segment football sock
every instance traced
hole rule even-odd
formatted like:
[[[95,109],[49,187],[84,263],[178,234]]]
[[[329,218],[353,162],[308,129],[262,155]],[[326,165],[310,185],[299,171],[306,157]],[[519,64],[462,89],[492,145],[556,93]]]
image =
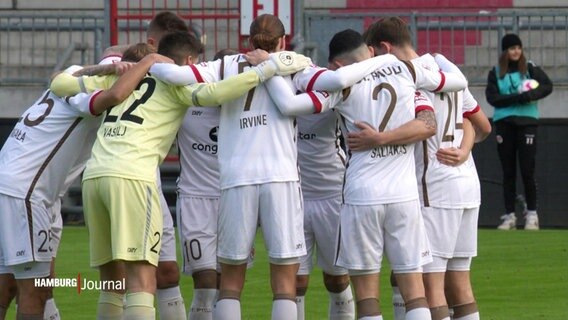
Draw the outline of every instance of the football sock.
[[[481,318],[480,317],[476,302],[472,302],[472,303],[456,306],[453,307],[454,311],[454,320],[478,320]]]
[[[217,301],[213,313],[213,319],[218,320],[241,320],[241,309],[240,300],[231,298],[224,298]]]
[[[124,295],[112,292],[105,291],[101,291],[99,297],[97,308],[97,320],[121,320],[123,315]]]
[[[358,318],[358,320],[383,320],[383,319],[382,315],[379,315],[375,316],[365,316],[361,318]]]
[[[60,320],[59,310],[57,308],[55,302],[53,298],[46,300],[46,302],[44,312],[44,320]]]
[[[154,304],[154,295],[146,292],[137,292],[135,293],[127,293],[123,319],[126,320],[153,320],[156,318]]]
[[[352,288],[348,285],[346,289],[339,293],[328,292],[330,301],[329,304],[329,320],[350,320],[355,318],[355,305],[351,289]]]
[[[295,300],[279,298],[274,300],[272,306],[272,315],[271,320],[296,320],[297,318],[296,304]]]
[[[449,310],[447,305],[443,305],[445,306],[440,306],[432,308],[430,308],[430,312],[431,314],[432,320],[450,320]]]
[[[527,213],[527,215],[537,215],[537,211],[535,210],[528,210]]]
[[[171,320],[184,319],[186,312],[183,298],[182,298],[179,286],[165,289],[159,289],[156,291],[156,295],[158,302],[158,304],[160,319],[165,320]],[[199,317],[194,319],[200,319]]]
[[[194,289],[193,300],[188,315],[188,319],[195,320],[213,320],[213,311],[215,302],[217,295],[218,290],[214,289]]]
[[[406,303],[406,311],[405,320],[428,320],[432,319],[431,316],[430,310],[428,309],[428,305],[427,301],[425,297],[413,299]]]
[[[305,306],[304,304],[305,300],[305,296],[296,296],[296,300],[297,316],[297,320],[304,320],[305,318]]]
[[[397,320],[404,320],[405,318],[406,309],[405,308],[405,304],[399,288],[395,286],[393,286],[392,302],[394,314],[394,319]]]
[[[407,312],[406,311],[405,320],[430,320],[431,316],[430,312],[428,308],[417,308]]]

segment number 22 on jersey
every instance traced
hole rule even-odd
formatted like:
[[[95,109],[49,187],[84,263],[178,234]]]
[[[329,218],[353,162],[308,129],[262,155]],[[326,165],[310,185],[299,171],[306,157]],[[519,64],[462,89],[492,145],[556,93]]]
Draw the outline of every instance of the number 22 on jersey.
[[[115,107],[109,108],[105,117],[104,122],[116,122],[119,118],[119,116],[121,121],[130,121],[139,124],[143,124],[144,120],[143,118],[133,114],[134,111],[141,105],[142,105],[148,101],[152,95],[155,89],[156,85],[156,81],[152,78],[146,78],[139,82],[135,90],[144,90],[142,96],[138,99],[134,100],[130,106],[120,115],[114,115],[110,114]],[[146,84],[145,88],[141,87]]]

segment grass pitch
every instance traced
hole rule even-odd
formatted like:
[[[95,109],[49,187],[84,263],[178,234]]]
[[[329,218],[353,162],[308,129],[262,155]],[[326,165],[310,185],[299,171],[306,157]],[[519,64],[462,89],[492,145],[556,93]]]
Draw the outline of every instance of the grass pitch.
[[[536,319],[559,320],[568,320],[568,230],[542,230],[537,232],[515,231],[480,230],[478,256],[473,262],[472,271],[472,280],[482,319],[489,320],[532,320]],[[242,302],[243,319],[270,319],[271,301],[268,262],[261,236],[257,236],[256,245],[256,257],[254,267],[248,271]],[[56,265],[57,278],[76,278],[79,272],[83,278],[94,280],[99,279],[96,270],[89,268],[87,231],[85,227],[65,227]],[[76,288],[56,288],[55,299],[63,319],[94,319],[98,295],[96,291],[83,291],[78,295]],[[312,274],[310,286],[306,298],[306,319],[327,319],[327,294],[322,282],[321,270],[317,269]],[[385,319],[392,319],[391,294],[388,279],[390,270],[386,264],[382,269],[381,284],[382,295],[381,306]],[[187,308],[191,304],[192,282],[190,277],[182,276],[181,287]],[[13,303],[6,319],[15,319]]]

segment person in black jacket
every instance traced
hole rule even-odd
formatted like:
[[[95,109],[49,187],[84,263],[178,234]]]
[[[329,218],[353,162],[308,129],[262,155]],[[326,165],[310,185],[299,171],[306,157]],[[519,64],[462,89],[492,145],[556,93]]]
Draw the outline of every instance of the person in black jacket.
[[[516,228],[515,206],[516,194],[516,175],[517,157],[519,161],[526,199],[525,230],[539,230],[537,210],[537,189],[535,177],[535,165],[538,113],[537,101],[549,95],[552,91],[553,85],[546,73],[526,58],[523,52],[521,39],[515,34],[506,34],[501,41],[502,53],[499,59],[499,63],[489,72],[486,90],[486,99],[495,109],[493,120],[495,125],[499,156],[503,172],[503,185],[506,213],[500,218],[504,221],[497,229],[507,230]]]

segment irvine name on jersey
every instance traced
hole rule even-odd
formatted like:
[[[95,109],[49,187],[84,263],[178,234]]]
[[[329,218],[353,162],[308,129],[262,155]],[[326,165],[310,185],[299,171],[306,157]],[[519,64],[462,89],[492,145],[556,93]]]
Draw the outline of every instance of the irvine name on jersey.
[[[87,94],[81,94],[69,99],[69,103],[47,91],[31,107],[26,110],[14,128],[0,152],[0,193],[38,203],[43,202],[45,206],[51,206],[58,197],[61,190],[68,186],[65,181],[71,168],[78,166],[82,168],[86,159],[89,155],[96,136],[96,131],[101,122],[101,118],[96,118],[90,114],[87,103],[79,103],[81,99],[89,98]]]

